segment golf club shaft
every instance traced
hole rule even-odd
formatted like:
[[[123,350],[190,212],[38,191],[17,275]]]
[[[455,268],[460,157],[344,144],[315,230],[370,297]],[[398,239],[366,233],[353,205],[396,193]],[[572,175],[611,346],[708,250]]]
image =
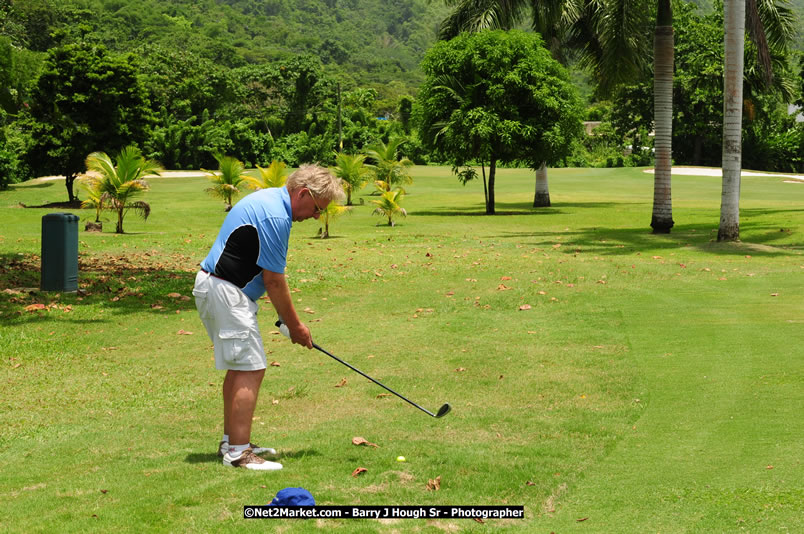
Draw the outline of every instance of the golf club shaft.
[[[313,347],[334,359],[342,364],[390,392],[391,393],[402,399],[433,417],[437,417],[435,414],[424,408],[388,387],[346,362],[314,343],[313,342]]]

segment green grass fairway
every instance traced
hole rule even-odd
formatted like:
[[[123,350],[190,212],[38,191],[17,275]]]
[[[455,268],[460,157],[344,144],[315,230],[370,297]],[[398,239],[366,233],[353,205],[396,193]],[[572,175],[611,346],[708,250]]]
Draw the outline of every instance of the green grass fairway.
[[[287,272],[295,303],[318,344],[431,411],[449,401],[454,411],[442,419],[431,418],[319,352],[293,346],[276,332],[271,304],[261,300],[260,319],[270,362],[254,420],[253,441],[279,449],[285,470],[266,474],[222,467],[215,453],[221,431],[220,373],[214,370],[211,346],[189,297],[198,262],[205,256],[225,215],[222,203],[204,194],[205,178],[154,178],[146,198],[153,208],[147,223],[128,215],[125,235],[113,235],[114,218],[107,213],[104,233],[79,232],[80,294],[28,292],[39,285],[40,217],[54,210],[32,207],[66,199],[62,182],[30,182],[0,193],[0,400],[0,531],[7,532],[518,532],[599,533],[804,532],[804,185],[775,177],[745,177],[742,182],[741,243],[716,244],[720,199],[720,178],[681,175],[673,178],[675,228],[669,236],[649,233],[653,178],[639,169],[551,169],[552,208],[532,209],[534,172],[504,169],[499,172],[496,217],[483,216],[483,183],[461,186],[445,167],[417,167],[404,204],[410,214],[391,229],[373,212],[369,187],[355,197],[364,203],[331,224],[331,240],[316,239],[317,221],[295,224]],[[268,503],[280,488],[303,486],[325,505],[525,505],[525,520],[243,520],[243,505]],[[361,436],[379,447],[353,446],[352,438]],[[439,476],[440,490],[427,488]]]

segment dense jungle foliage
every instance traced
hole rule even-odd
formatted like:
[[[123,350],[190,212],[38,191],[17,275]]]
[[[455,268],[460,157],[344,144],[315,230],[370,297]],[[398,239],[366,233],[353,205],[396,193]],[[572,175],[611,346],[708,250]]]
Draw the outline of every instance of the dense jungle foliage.
[[[419,63],[436,40],[438,25],[453,7],[432,0],[0,0],[0,187],[38,175],[63,174],[72,177],[83,171],[85,155],[97,150],[113,154],[131,143],[169,169],[214,168],[219,154],[236,156],[249,166],[267,166],[275,159],[294,166],[307,160],[333,164],[336,150],[355,154],[370,144],[400,137],[399,155],[422,165],[435,158],[421,143],[416,124],[417,95],[424,78]],[[718,1],[701,0],[700,10],[679,0],[676,21],[677,101],[676,164],[717,164],[722,62],[722,8]],[[586,120],[602,122],[594,134],[573,142],[572,153],[556,165],[577,166],[651,165],[651,72],[600,102],[592,79],[570,63],[572,77],[587,105]],[[793,48],[802,48],[802,31],[792,47],[774,52],[774,67],[784,88],[754,90],[745,133],[747,164],[768,170],[804,170],[803,126],[785,112],[788,105],[801,101],[804,65]],[[804,0],[793,0],[793,9],[804,13]]]

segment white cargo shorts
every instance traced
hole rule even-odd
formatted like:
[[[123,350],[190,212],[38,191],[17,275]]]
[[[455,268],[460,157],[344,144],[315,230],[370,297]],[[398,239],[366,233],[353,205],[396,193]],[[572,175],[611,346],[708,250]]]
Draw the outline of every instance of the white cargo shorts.
[[[257,320],[258,304],[245,295],[236,285],[200,270],[196,277],[193,293],[199,315],[214,346],[214,351],[216,368],[220,370],[251,371],[266,369],[267,361]]]

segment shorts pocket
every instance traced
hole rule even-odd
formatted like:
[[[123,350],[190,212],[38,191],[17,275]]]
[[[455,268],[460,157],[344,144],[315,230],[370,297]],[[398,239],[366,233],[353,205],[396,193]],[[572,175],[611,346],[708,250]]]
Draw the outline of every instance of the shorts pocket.
[[[223,359],[229,363],[240,363],[248,354],[248,348],[249,330],[220,330],[218,335],[220,339]]]

